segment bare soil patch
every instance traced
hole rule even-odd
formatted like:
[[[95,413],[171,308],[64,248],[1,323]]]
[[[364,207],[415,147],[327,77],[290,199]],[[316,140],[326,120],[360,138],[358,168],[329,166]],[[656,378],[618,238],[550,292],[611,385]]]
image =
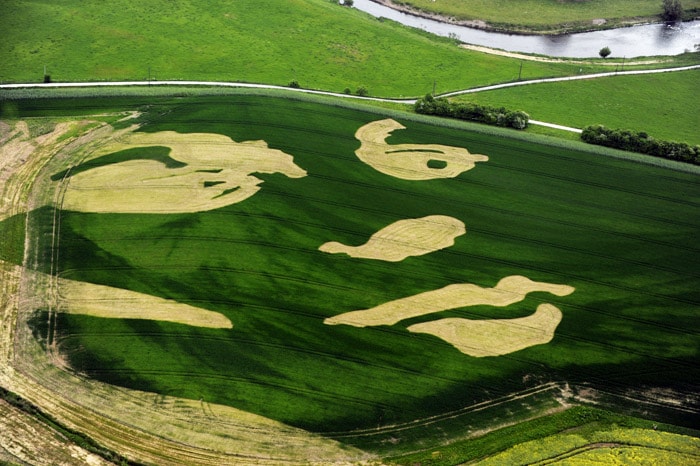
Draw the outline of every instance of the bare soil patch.
[[[373,259],[394,262],[399,262],[410,256],[419,256],[452,246],[456,237],[465,234],[466,230],[463,222],[452,217],[439,215],[434,215],[416,219],[409,219],[397,221],[373,234],[365,244],[360,246],[350,246],[337,242],[328,242],[320,246],[319,250],[330,253],[345,253],[354,258]]]
[[[2,426],[0,430],[0,460],[4,457],[11,462],[22,462],[34,465],[49,465],[64,466],[75,465],[104,466],[113,464],[94,454],[78,446],[46,425],[3,400],[0,400],[0,415]]]

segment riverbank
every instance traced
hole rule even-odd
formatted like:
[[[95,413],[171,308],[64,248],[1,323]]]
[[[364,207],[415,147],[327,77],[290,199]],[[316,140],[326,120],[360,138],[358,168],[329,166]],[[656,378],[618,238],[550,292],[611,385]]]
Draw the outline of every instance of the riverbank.
[[[488,47],[469,44],[460,44],[460,47],[470,50],[529,61],[533,61],[547,63],[561,63],[589,65],[595,64],[599,65],[619,67],[630,66],[637,66],[652,65],[662,63],[672,63],[672,60],[666,57],[640,60],[607,60],[603,61],[591,59],[589,60],[577,60],[557,58],[535,55],[524,54],[515,52],[509,52],[504,50]]]
[[[456,14],[448,14],[422,8],[409,4],[392,0],[370,0],[373,2],[403,13],[448,24],[472,28],[490,32],[526,35],[557,35],[588,32],[647,24],[655,24],[663,22],[658,14],[644,14],[621,18],[602,17],[583,20],[572,20],[554,24],[532,25],[509,22],[496,22],[485,19],[465,19]],[[689,21],[700,18],[700,5],[686,9],[683,21]]]

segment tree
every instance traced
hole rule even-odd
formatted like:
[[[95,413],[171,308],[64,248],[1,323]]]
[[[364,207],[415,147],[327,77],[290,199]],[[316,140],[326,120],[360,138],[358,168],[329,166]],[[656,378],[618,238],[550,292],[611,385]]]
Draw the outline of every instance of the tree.
[[[605,47],[604,47],[599,51],[599,55],[604,59],[611,54],[611,51],[609,47],[607,46]]]
[[[368,91],[363,85],[356,90],[356,94],[359,96],[366,96],[368,95]]]
[[[683,13],[683,9],[680,0],[663,0],[662,9],[663,7],[662,17],[664,21],[671,22],[675,22],[681,20]]]

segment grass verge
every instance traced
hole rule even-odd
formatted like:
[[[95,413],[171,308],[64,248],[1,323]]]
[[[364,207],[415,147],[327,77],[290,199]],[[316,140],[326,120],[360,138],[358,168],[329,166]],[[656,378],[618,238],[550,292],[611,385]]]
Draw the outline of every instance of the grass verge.
[[[697,84],[700,80],[700,69],[679,72],[658,74],[608,77],[599,79],[537,84],[471,94],[454,98],[454,100],[524,110],[530,115],[532,119],[580,128],[590,125],[601,124],[611,128],[623,128],[646,132],[658,139],[687,142],[692,145],[700,143],[700,136],[697,130],[700,125],[700,99],[697,92]]]
[[[95,0],[89,0],[77,8],[69,1],[58,1],[47,4],[11,0],[3,4],[4,36],[13,38],[0,51],[0,62],[4,63],[0,82],[42,82],[44,66],[53,81],[200,80],[256,82],[284,85],[296,80],[302,87],[340,92],[347,88],[354,92],[364,86],[374,96],[420,96],[435,88],[438,93],[513,80],[519,76],[520,62],[516,59],[483,54],[462,49],[453,41],[408,28],[387,20],[375,19],[359,11],[324,0],[273,0],[211,1],[205,8],[196,0],[180,0],[176,9],[168,0],[155,0],[146,4],[135,0],[121,2],[120,8]],[[575,75],[581,67],[586,72],[602,71],[607,66],[540,62],[529,65],[523,78]],[[22,18],[21,23],[8,18]]]
[[[611,1],[597,0],[583,2],[572,0],[553,2],[542,0],[522,0],[517,2],[517,6],[512,2],[505,0],[496,1],[476,0],[466,2],[459,0],[444,0],[437,2],[430,0],[403,0],[393,2],[400,5],[408,5],[421,11],[464,20],[481,20],[487,22],[490,27],[512,31],[555,33],[597,29],[593,21],[597,19],[605,19],[605,27],[621,26],[633,22],[659,22],[662,11],[661,2],[654,0],[615,0]],[[694,13],[700,10],[700,0],[684,0],[683,5],[687,19],[692,18]]]
[[[492,432],[483,436],[449,444],[436,446],[419,453],[387,459],[387,463],[401,465],[450,466],[467,463],[476,465],[521,464],[540,464],[544,462],[570,458],[594,448],[643,449],[662,450],[665,464],[691,465],[698,460],[699,432],[610,412],[586,406],[579,406],[560,413],[528,421]],[[637,453],[637,460],[655,458],[647,452],[641,451]],[[612,453],[610,460],[616,455]]]

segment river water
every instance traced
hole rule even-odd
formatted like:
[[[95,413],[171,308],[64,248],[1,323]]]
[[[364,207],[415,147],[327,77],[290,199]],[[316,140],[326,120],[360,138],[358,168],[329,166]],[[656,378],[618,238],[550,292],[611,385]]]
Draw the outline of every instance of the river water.
[[[700,21],[693,21],[670,26],[663,24],[651,24],[581,33],[551,36],[507,34],[487,31],[440,22],[403,13],[369,0],[354,0],[354,7],[377,17],[384,17],[409,26],[422,29],[440,36],[455,37],[464,43],[485,46],[515,52],[535,53],[549,56],[583,58],[598,57],[599,50],[607,45],[611,50],[610,58],[614,58],[665,55],[677,55],[694,49],[695,44],[700,44]]]

